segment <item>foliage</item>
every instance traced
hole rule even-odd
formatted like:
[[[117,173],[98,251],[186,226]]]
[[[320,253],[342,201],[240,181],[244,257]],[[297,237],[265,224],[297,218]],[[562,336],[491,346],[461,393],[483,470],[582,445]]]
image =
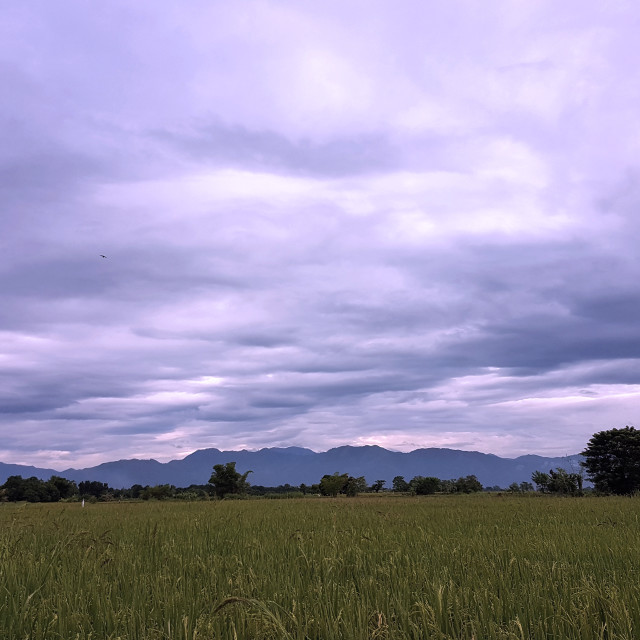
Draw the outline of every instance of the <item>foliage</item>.
[[[229,462],[225,464],[217,464],[213,466],[213,472],[209,480],[213,493],[219,498],[223,498],[229,495],[238,495],[245,494],[249,486],[247,478],[252,471],[248,471],[241,475],[235,468],[236,462]]]
[[[377,493],[379,493],[383,488],[387,481],[380,479],[374,482],[371,486],[371,491]]]
[[[349,497],[354,497],[358,495],[358,494],[367,490],[366,480],[364,476],[356,477],[349,476],[343,490],[345,494]]]
[[[640,431],[629,425],[622,429],[612,429],[599,432],[593,435],[582,454],[585,459],[581,464],[586,469],[588,478],[593,482],[595,489],[603,493],[624,494],[630,494],[640,490]]]
[[[59,476],[53,475],[47,482],[55,487],[62,500],[71,498],[78,493],[78,488],[75,482]]]
[[[431,477],[415,476],[409,484],[411,491],[417,495],[426,495],[433,494],[441,490],[441,482],[439,478]]]
[[[92,496],[96,498],[102,497],[110,491],[108,484],[97,481],[81,481],[78,486],[79,495],[86,497]]]
[[[454,486],[454,492],[459,493],[464,493],[468,494],[482,491],[483,487],[475,475],[470,475],[465,477],[461,477],[456,480]]]
[[[299,493],[302,495],[306,494],[310,488],[303,484],[299,486],[295,486],[287,483],[273,487],[261,485],[251,485],[248,489],[248,494],[252,496],[261,496],[279,494],[287,495],[295,493]]]
[[[532,481],[537,485],[537,490],[543,493],[548,493],[566,495],[581,495],[583,479],[581,473],[570,473],[560,467],[555,470],[550,470],[548,474],[540,471],[535,471],[532,475]]]
[[[444,493],[456,493],[456,479],[448,479],[446,480],[441,480],[441,491]]]
[[[526,493],[534,491],[534,488],[532,484],[528,482],[523,482],[519,483],[515,482],[510,484],[507,490],[511,493]]]
[[[335,497],[340,493],[344,493],[349,497],[354,497],[360,493],[366,491],[367,487],[366,481],[364,476],[354,477],[346,473],[341,474],[336,471],[333,475],[325,474],[322,478],[319,484],[319,491],[321,495]]]
[[[349,478],[348,474],[340,474],[336,471],[333,475],[325,474],[320,481],[320,491],[321,495],[334,497],[342,492]]]
[[[37,502],[56,502],[62,499],[68,499],[77,493],[78,490],[75,483],[57,476],[52,476],[48,481],[44,481],[34,476],[29,478],[25,479],[18,475],[14,475],[9,477],[2,487],[4,496],[7,501],[14,502],[18,501]]]
[[[409,483],[406,482],[403,476],[398,475],[394,477],[392,483],[393,491],[401,493],[409,491],[410,489]]]
[[[167,484],[159,485],[151,487],[147,487],[141,492],[140,497],[144,500],[154,499],[159,500],[164,500],[176,496],[176,491],[174,486]]]

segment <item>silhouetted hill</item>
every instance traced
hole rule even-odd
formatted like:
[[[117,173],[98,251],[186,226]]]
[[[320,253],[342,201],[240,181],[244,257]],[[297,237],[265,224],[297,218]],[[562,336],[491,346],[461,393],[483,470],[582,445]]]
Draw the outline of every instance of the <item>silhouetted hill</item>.
[[[0,463],[0,483],[4,483],[10,475],[32,476],[47,479],[52,475],[59,475],[75,481],[94,480],[107,483],[114,488],[130,487],[134,484],[148,485],[171,484],[181,487],[207,483],[214,464],[235,461],[238,472],[253,471],[248,480],[255,485],[275,486],[287,483],[293,485],[317,483],[323,475],[336,472],[365,477],[369,484],[378,479],[385,479],[389,488],[394,477],[401,474],[407,481],[417,475],[434,476],[445,479],[475,474],[483,485],[506,487],[513,482],[530,481],[533,471],[561,467],[578,470],[579,455],[551,458],[534,455],[527,455],[511,459],[483,453],[439,448],[418,449],[408,453],[390,451],[378,446],[343,446],[319,453],[299,447],[277,448],[265,448],[258,451],[222,451],[214,448],[196,451],[183,459],[162,463],[155,460],[121,460],[83,469],[68,469],[63,471]]]

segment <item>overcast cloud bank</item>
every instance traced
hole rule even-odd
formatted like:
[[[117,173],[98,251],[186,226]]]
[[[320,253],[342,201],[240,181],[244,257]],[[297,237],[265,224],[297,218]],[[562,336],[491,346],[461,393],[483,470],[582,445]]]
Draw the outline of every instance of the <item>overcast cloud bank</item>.
[[[640,206],[637,47],[640,8],[630,3],[575,2],[407,3],[363,2],[152,2],[95,4],[35,1],[7,5],[0,28],[0,137],[0,461],[53,467],[86,466],[119,458],[175,459],[201,448],[233,449],[296,445],[320,451],[342,444],[377,444],[396,450],[441,446],[515,456],[521,454],[564,455],[579,452],[594,431],[634,423],[640,389],[638,211]]]

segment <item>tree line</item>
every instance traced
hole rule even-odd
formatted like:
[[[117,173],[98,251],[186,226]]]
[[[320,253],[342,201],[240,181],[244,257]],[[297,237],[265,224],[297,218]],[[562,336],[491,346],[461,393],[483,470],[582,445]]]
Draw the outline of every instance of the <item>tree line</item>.
[[[355,477],[345,473],[336,472],[332,474],[325,474],[318,483],[310,485],[301,484],[297,490],[301,495],[312,494],[335,497],[340,494],[352,497],[365,492],[372,492],[379,493],[384,487],[386,480],[377,480],[369,487],[364,476]],[[410,482],[406,482],[402,476],[396,476],[393,481],[393,492],[407,492],[418,495],[432,494],[437,492],[458,493],[469,493],[483,491],[483,486],[473,474],[464,478],[443,481],[434,477],[415,476]],[[212,474],[209,480],[214,495],[219,498],[251,494],[251,488],[247,478],[251,471],[240,474],[235,467],[235,462],[214,465]],[[294,493],[296,488],[291,487]]]
[[[566,495],[582,495],[584,475],[593,483],[595,491],[602,494],[627,495],[640,491],[640,431],[627,425],[624,429],[611,429],[594,434],[581,454],[585,460],[580,462],[582,471],[576,472],[558,468],[549,472],[535,471],[531,478],[539,493]],[[474,474],[454,480],[442,480],[436,477],[415,476],[409,483],[400,475],[393,479],[392,491],[397,492],[425,495],[440,493],[470,493],[482,491],[483,487]],[[355,477],[337,472],[331,475],[325,474],[318,484],[309,486],[309,492],[327,496],[347,495],[354,496],[366,491],[378,492],[384,488],[386,480],[377,480],[368,488],[364,477]],[[235,462],[215,465],[209,483],[213,487],[216,497],[247,494],[250,487],[247,478],[251,471],[241,474],[235,470]],[[511,483],[508,489],[509,493],[527,493],[535,490],[531,482]],[[306,493],[307,485],[300,485],[301,493]]]
[[[52,502],[82,500],[95,501],[103,501],[135,499],[147,500],[152,499],[160,500],[167,499],[196,499],[208,496],[208,485],[192,485],[186,488],[177,488],[173,485],[167,484],[153,486],[136,484],[129,488],[119,489],[112,488],[106,483],[95,481],[82,481],[78,483],[59,476],[52,476],[46,481],[35,477],[23,478],[17,474],[9,477],[4,484],[0,486],[0,501],[19,502]]]
[[[23,479],[20,475],[10,476],[0,488],[0,501],[52,502],[84,499],[104,501],[130,499],[155,500],[172,499],[198,499],[240,497],[249,495],[273,497],[285,496],[292,497],[313,494],[327,496],[355,496],[360,493],[385,491],[386,480],[377,480],[368,486],[364,476],[355,477],[345,473],[325,474],[317,484],[294,486],[287,484],[276,487],[253,486],[247,481],[251,471],[240,474],[235,467],[235,462],[214,465],[208,484],[179,488],[169,484],[152,486],[136,484],[127,489],[113,489],[106,483],[95,481],[83,481],[79,483],[54,475],[45,481],[35,477]],[[580,464],[583,471],[571,472],[558,468],[549,472],[535,471],[531,478],[539,493],[567,495],[582,495],[584,475],[593,483],[595,491],[602,494],[629,495],[640,491],[640,431],[628,426],[622,429],[612,429],[594,434],[582,454],[584,459]],[[424,495],[439,493],[474,493],[485,489],[474,475],[447,480],[431,476],[416,476],[409,481],[399,475],[393,479],[391,492]],[[511,483],[507,490],[511,493],[526,493],[535,490],[531,482]],[[499,487],[488,487],[487,490],[503,490]]]

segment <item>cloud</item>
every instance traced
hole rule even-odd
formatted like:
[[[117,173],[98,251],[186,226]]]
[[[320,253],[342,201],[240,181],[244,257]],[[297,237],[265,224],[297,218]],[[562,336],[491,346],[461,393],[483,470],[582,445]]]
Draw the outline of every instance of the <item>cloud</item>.
[[[395,151],[389,142],[382,137],[370,134],[338,138],[319,143],[308,140],[293,141],[281,134],[271,131],[249,131],[240,126],[231,127],[220,124],[214,124],[189,132],[158,132],[153,135],[158,141],[174,147],[196,162],[225,167],[237,167],[258,172],[283,173],[289,175],[303,175],[336,176],[378,172],[389,169],[398,163]]]
[[[162,3],[162,10],[119,2],[90,9],[70,0],[55,6],[40,1],[7,9],[0,37],[0,72],[5,98],[0,106],[0,293],[0,428],[4,434],[0,460],[62,467],[136,456],[166,460],[205,447],[229,448],[300,445],[320,450],[336,445],[377,443],[404,450],[421,446],[452,446],[501,453],[575,453],[599,429],[632,423],[639,385],[637,217],[639,203],[636,122],[640,85],[633,80],[636,8],[585,3],[520,5],[507,2],[481,8],[464,1],[433,6],[411,1],[400,10],[381,2],[276,3],[250,2],[242,9],[221,3]]]

